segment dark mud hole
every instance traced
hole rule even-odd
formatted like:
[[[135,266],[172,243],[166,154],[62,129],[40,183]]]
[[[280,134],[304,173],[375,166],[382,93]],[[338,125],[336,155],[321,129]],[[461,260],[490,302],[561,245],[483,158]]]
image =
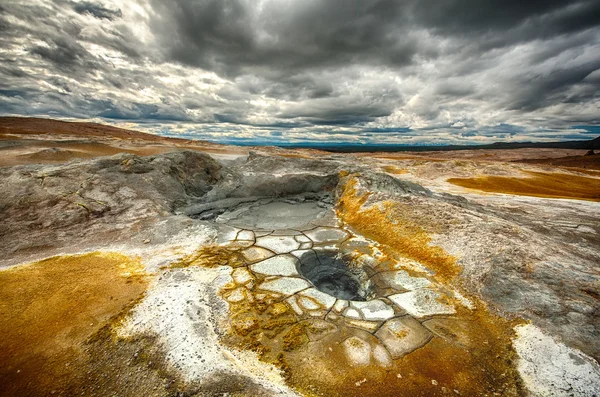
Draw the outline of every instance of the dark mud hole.
[[[299,259],[298,271],[302,276],[311,281],[318,290],[339,299],[355,301],[366,301],[369,294],[369,290],[361,281],[361,277],[362,269],[355,268],[351,266],[351,261],[336,251],[310,251],[303,254]]]

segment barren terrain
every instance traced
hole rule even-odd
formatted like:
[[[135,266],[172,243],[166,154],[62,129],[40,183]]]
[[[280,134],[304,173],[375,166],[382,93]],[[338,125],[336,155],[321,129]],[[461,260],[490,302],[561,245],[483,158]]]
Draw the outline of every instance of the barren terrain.
[[[334,154],[315,150],[234,147],[151,135],[101,125],[37,119],[0,118],[0,332],[0,395],[174,396],[179,395],[443,396],[452,395],[554,396],[600,396],[600,186],[599,155],[571,149],[468,150],[439,152]]]

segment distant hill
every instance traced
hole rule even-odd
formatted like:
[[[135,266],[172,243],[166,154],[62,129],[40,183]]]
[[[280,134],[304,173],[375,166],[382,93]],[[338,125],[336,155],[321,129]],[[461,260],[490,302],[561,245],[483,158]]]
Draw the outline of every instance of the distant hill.
[[[152,134],[120,128],[103,124],[88,122],[70,122],[58,120],[42,118],[16,117],[0,117],[0,134],[42,135],[49,134],[64,135],[80,137],[111,137],[125,139],[152,141],[156,142],[161,141],[171,141],[176,142],[187,141],[187,139],[170,138]]]
[[[530,163],[550,165],[564,167],[581,168],[595,170],[600,170],[600,154],[593,154],[595,155],[575,156],[570,156],[557,158],[537,159],[523,159],[517,161],[519,162],[526,163]]]
[[[361,145],[330,145],[326,144],[312,145],[308,144],[292,145],[283,145],[287,148],[317,148],[321,150],[332,152],[400,152],[441,151],[459,150],[496,149],[510,149],[533,148],[579,149],[580,150],[600,150],[600,137],[591,140],[581,141],[533,142],[498,142],[490,144],[480,145],[422,145],[418,146],[404,145],[373,145],[369,144]]]

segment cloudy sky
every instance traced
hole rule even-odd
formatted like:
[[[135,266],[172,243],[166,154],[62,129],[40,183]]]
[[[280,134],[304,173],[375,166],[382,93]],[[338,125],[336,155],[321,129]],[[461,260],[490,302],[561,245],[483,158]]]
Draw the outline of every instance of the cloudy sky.
[[[143,0],[78,2],[66,0],[1,0],[0,5],[0,114],[86,119],[164,134],[238,143],[329,142],[401,144],[483,143],[512,140],[590,139],[600,134],[600,1],[594,0],[363,0]]]

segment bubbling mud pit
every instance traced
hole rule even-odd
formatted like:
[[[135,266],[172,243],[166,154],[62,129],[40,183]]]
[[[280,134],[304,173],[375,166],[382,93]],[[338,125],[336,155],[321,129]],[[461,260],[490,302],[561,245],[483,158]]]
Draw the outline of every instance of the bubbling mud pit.
[[[284,199],[263,199],[235,206],[215,217],[214,222],[222,227],[219,245],[203,248],[177,265],[213,267],[217,264],[231,266],[230,280],[218,292],[228,304],[227,330],[220,338],[221,343],[231,348],[256,351],[260,359],[281,369],[287,384],[304,395],[477,395],[483,390],[505,396],[524,394],[513,361],[515,357],[511,342],[513,324],[489,313],[475,302],[464,297],[453,287],[436,280],[434,272],[415,260],[395,254],[386,246],[363,237],[342,224],[333,210],[330,197],[300,197]]]
[[[369,295],[369,288],[368,283],[360,283],[367,277],[362,267],[356,267],[352,268],[352,264],[347,257],[338,252],[332,251],[311,251],[300,255],[298,269],[300,274],[307,279],[320,291],[339,299],[354,301],[366,301]]]

